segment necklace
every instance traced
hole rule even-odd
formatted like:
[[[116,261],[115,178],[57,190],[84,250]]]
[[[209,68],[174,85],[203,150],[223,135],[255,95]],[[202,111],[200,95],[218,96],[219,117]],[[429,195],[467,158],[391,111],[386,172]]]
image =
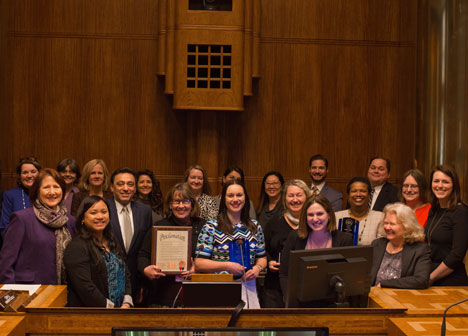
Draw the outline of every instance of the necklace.
[[[363,234],[365,230],[367,224],[368,214],[369,216],[369,211],[366,211],[366,213],[365,217],[362,222],[362,217],[362,216],[359,217],[353,214],[350,208],[349,210],[349,214],[351,217],[356,219],[359,223],[360,224],[362,223],[362,226],[360,225],[359,226],[358,241],[359,242],[363,241],[362,240]],[[360,218],[361,218],[361,220],[357,219]]]
[[[25,189],[21,188],[22,196],[23,209],[26,209],[26,205],[25,201],[24,190]]]
[[[434,231],[437,227],[444,216],[446,212],[446,209],[444,209],[441,215],[435,223],[434,225],[434,222],[436,218],[436,214],[434,214],[434,216],[428,226],[427,235],[427,241],[429,246],[431,246],[431,241],[432,235]]]

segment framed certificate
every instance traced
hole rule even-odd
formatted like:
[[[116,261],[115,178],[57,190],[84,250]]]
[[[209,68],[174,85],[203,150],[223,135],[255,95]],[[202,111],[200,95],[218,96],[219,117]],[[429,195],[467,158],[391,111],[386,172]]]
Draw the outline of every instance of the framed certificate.
[[[160,227],[152,226],[152,248],[151,263],[161,268],[161,271],[167,274],[178,274],[190,270],[191,266],[191,249],[192,227],[158,226]]]

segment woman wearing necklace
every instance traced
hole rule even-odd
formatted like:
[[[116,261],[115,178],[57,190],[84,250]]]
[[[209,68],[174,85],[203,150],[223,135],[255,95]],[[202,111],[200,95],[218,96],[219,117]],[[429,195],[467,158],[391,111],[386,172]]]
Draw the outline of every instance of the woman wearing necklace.
[[[215,197],[209,195],[211,191],[208,181],[208,178],[205,170],[201,166],[197,165],[191,165],[186,171],[184,175],[184,182],[186,182],[190,188],[199,206],[200,210],[200,218],[207,220],[216,218],[218,211],[219,206],[218,202]]]
[[[420,225],[424,227],[426,224],[431,205],[428,201],[428,188],[425,176],[423,174],[419,169],[411,169],[404,174],[402,183],[399,194],[400,200],[407,205],[413,210]]]
[[[430,283],[435,286],[468,286],[468,278],[463,260],[467,252],[468,246],[468,207],[462,202],[460,194],[460,183],[456,172],[454,168],[448,165],[437,165],[431,174],[431,208],[425,229],[427,243],[431,249],[431,266]]]
[[[281,173],[275,171],[271,171],[266,173],[262,181],[260,195],[257,210],[257,217],[260,224],[265,231],[267,222],[278,213],[282,212],[283,207],[283,203],[281,199],[284,183],[284,179]]]
[[[310,194],[310,189],[303,180],[294,179],[285,183],[282,196],[283,207],[285,211],[277,214],[266,224],[265,235],[265,241],[268,263],[267,275],[266,273],[261,299],[263,308],[280,308],[284,307],[283,296],[281,289],[279,277],[280,255],[289,234],[292,230],[297,230],[300,216],[303,206]]]
[[[38,176],[42,166],[36,158],[32,157],[26,157],[20,159],[19,163],[16,168],[18,178],[17,182],[18,186],[5,192],[3,195],[3,199],[0,223],[0,233],[3,237],[10,222],[11,213],[31,207],[29,191]]]
[[[246,308],[260,308],[256,288],[256,279],[261,271],[266,267],[265,246],[262,229],[255,220],[249,219],[249,198],[243,185],[237,180],[230,180],[224,184],[221,196],[221,204],[217,219],[207,221],[200,233],[197,245],[198,254],[195,263],[196,272],[213,273],[230,273],[242,279],[242,299],[246,304]]]
[[[79,181],[78,186],[80,192],[76,193],[73,198],[71,208],[71,215],[76,216],[81,203],[85,197],[95,195],[107,199],[112,197],[114,195],[108,190],[110,183],[110,175],[108,170],[104,161],[100,159],[93,159],[86,163],[83,168],[82,175]]]
[[[347,219],[352,218],[351,222],[355,223],[359,220],[359,227],[354,233],[354,240],[356,245],[370,245],[377,236],[379,224],[383,218],[383,213],[379,211],[370,210],[369,205],[371,186],[369,180],[363,177],[353,177],[347,185],[348,201],[350,208],[346,210],[339,211],[335,213],[337,224],[341,222],[343,226]]]
[[[164,274],[158,266],[151,263],[152,240],[152,229],[150,229],[146,235],[138,255],[138,269],[151,282],[148,286],[148,295],[146,295],[146,304],[152,307],[164,307],[181,306],[181,301],[174,301],[181,287],[181,281],[184,278]],[[191,226],[192,230],[191,245],[192,249],[191,253],[193,259],[196,257],[195,253],[198,236],[206,221],[198,217],[199,211],[198,205],[192,195],[189,188],[186,183],[177,183],[170,191],[167,197],[166,204],[168,210],[167,217],[157,222],[154,226]],[[185,269],[186,273],[182,275],[188,275],[189,269]]]
[[[58,172],[47,167],[41,171],[30,189],[32,207],[12,213],[9,227],[6,233],[4,243],[0,255],[0,283],[9,284],[64,284],[65,277],[63,263],[63,256],[64,250],[75,231],[75,219],[68,214],[62,203],[63,196],[65,188],[65,184]]]
[[[416,217],[411,208],[401,203],[395,203],[386,205],[383,211],[385,217],[379,228],[380,234],[384,237],[376,239],[373,243],[373,264],[371,272],[372,284],[381,287],[405,289],[423,289],[429,287],[430,259],[430,250],[427,244],[423,243],[424,235],[424,230],[419,224]]]
[[[290,252],[294,250],[305,250],[349,246],[353,245],[353,239],[351,234],[346,233],[336,230],[336,220],[332,205],[324,195],[319,194],[309,197],[306,201],[301,211],[298,229],[291,232],[288,237],[281,253],[281,263],[279,273],[281,284],[281,288],[286,292],[289,267],[289,260]],[[319,307],[328,305],[328,302],[311,302],[309,306]]]
[[[130,276],[124,260],[123,253],[114,239],[111,227],[109,223],[109,209],[104,200],[98,196],[88,196],[83,201],[77,216],[77,235],[70,243],[65,251],[64,260],[67,274],[68,306],[73,307],[96,307],[119,308],[129,308],[134,304],[130,295],[131,291]]]

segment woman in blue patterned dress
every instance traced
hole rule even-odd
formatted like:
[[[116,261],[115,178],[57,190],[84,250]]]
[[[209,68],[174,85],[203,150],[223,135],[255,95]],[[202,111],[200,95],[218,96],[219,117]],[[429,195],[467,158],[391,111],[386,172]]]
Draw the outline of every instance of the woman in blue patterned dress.
[[[249,218],[249,198],[243,185],[237,180],[230,180],[225,183],[222,190],[219,213],[216,219],[207,221],[200,233],[197,246],[198,255],[195,261],[196,272],[209,273],[230,273],[241,279],[243,284],[242,297],[248,308],[260,308],[256,288],[256,279],[261,271],[266,267],[266,262],[264,238],[262,230],[256,221]]]
[[[98,196],[87,196],[83,201],[78,212],[76,228],[78,233],[66,248],[64,256],[64,262],[66,269],[68,284],[68,307],[87,307],[130,308],[133,304],[131,293],[130,275],[123,258],[123,253],[113,237],[112,230],[109,224],[109,209],[104,200]]]

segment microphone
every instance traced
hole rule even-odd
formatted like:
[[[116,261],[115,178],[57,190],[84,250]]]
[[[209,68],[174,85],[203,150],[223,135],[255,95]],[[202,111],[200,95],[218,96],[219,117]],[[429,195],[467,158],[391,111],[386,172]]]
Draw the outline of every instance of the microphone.
[[[462,300],[453,304],[452,304],[445,309],[443,316],[442,324],[441,329],[441,336],[445,336],[446,330],[446,315],[448,310],[454,306],[458,305],[467,301],[468,301],[468,297],[467,299]]]
[[[241,281],[244,283],[245,291],[246,295],[247,307],[250,307],[249,302],[249,298],[246,284],[245,273],[245,266],[243,252],[243,246],[244,240],[240,238],[236,240],[236,243],[239,245],[241,254],[241,261],[242,265],[244,268],[244,274],[242,278],[240,279],[244,279]]]
[[[239,239],[236,240],[236,243],[239,245],[241,254],[241,263],[244,268],[245,268],[244,261],[243,250],[243,246],[244,240],[239,238]],[[244,269],[244,273],[245,275],[245,271]]]

